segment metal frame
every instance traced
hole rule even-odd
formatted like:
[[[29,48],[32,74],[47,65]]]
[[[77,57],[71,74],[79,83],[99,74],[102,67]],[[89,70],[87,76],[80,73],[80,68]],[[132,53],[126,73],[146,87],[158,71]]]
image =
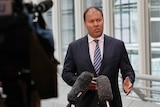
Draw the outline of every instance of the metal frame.
[[[149,95],[147,95],[149,94],[144,92],[148,91],[151,92],[149,93],[156,92],[160,93],[160,88],[154,88],[150,86],[145,86],[141,85],[140,81],[141,82],[142,81],[157,82],[160,83],[160,79],[159,76],[155,76],[144,74],[137,74],[136,77],[136,81],[141,80],[137,83],[135,83],[133,87],[133,92],[139,97],[137,98],[136,98],[134,94],[129,96],[129,97],[138,99],[142,99],[140,100],[148,102],[153,102],[160,103],[160,100],[154,98]],[[119,82],[121,87],[122,87],[122,83],[121,85],[122,82]],[[120,77],[121,79],[121,76]],[[123,96],[123,93],[122,94]]]

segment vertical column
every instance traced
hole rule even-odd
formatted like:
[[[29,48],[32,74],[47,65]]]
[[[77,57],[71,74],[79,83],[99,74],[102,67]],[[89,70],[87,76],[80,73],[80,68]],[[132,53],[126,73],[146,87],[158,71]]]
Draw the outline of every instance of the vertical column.
[[[148,0],[137,0],[138,16],[138,29],[139,45],[139,53],[140,67],[139,65],[140,69],[140,73],[145,74],[151,74],[151,62],[150,57],[151,59],[150,52],[150,35],[149,22],[150,24],[149,17],[149,4]]]
[[[151,72],[151,56],[150,51],[151,53],[150,48],[151,50],[150,45],[150,35],[149,22],[150,24],[149,17],[149,4],[148,0],[137,0],[138,18],[138,34],[139,40],[138,38],[139,42],[138,44],[139,59],[140,63],[139,64],[139,71],[140,69],[139,73],[142,74],[149,74],[150,76]],[[150,87],[150,83],[149,81],[147,82],[143,81],[139,81],[140,85],[143,86]],[[150,96],[150,92],[148,91],[146,91],[146,95],[149,96]]]
[[[102,0],[103,13],[104,17],[104,33],[108,35],[113,37],[114,35],[114,22],[113,24],[114,20],[114,13],[113,8],[114,10],[113,0]]]
[[[74,3],[75,17],[75,39],[77,39],[83,36],[84,34],[84,26],[83,22],[84,24],[83,19],[83,0],[75,0]]]
[[[54,54],[57,59],[57,60],[62,61],[61,57],[62,53],[62,47],[61,44],[62,46],[61,42],[62,38],[61,40],[62,35],[61,37],[62,33],[61,35],[61,5],[60,1],[62,0],[54,0],[54,4],[52,8],[52,26],[54,38],[55,51]]]

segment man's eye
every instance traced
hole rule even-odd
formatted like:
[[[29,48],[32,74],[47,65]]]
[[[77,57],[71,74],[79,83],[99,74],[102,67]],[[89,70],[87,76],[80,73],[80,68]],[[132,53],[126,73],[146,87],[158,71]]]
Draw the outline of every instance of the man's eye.
[[[95,21],[92,20],[90,21],[89,22],[89,23],[93,23]]]
[[[98,19],[97,22],[100,22],[101,20],[102,19]]]

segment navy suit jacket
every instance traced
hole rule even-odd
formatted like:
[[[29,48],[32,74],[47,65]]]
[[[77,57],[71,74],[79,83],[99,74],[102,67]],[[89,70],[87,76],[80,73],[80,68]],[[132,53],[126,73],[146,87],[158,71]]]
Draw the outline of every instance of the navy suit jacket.
[[[109,79],[111,83],[111,86],[113,94],[113,99],[110,103],[110,107],[122,107],[121,97],[120,94],[118,86],[118,79],[119,71],[121,72],[123,80],[128,76],[133,84],[135,80],[135,74],[133,69],[130,63],[127,52],[124,45],[124,42],[108,36],[106,34],[104,37],[104,45],[102,63],[100,70],[99,75],[106,75]],[[62,77],[65,82],[69,85],[72,86],[76,80],[79,74],[80,75],[83,71],[87,71],[92,73],[96,76],[97,76],[95,72],[94,68],[92,64],[89,52],[88,37],[89,36],[84,36],[84,37],[71,43],[68,48],[64,63],[64,69],[63,67]],[[87,91],[87,92],[83,98],[77,105],[77,107],[97,107],[98,100],[97,95],[97,91]],[[99,107],[107,107],[105,106],[107,105],[103,104]]]

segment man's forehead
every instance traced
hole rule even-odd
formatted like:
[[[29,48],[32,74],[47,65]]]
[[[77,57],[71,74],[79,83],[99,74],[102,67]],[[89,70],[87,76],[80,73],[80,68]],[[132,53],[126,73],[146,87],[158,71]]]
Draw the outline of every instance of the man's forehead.
[[[89,9],[87,13],[92,14],[99,12],[99,11],[94,8],[90,8],[92,9]]]

